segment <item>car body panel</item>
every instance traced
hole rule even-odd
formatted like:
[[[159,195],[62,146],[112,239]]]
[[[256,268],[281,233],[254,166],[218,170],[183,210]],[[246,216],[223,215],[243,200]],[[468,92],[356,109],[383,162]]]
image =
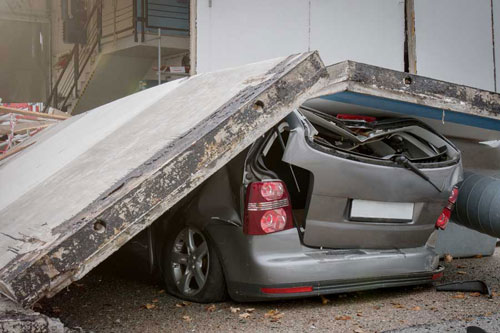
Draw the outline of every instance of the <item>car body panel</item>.
[[[285,152],[283,156],[283,161],[310,171],[315,176],[307,215],[304,236],[304,243],[311,246],[318,246],[330,248],[407,248],[423,246],[434,229],[434,223],[444,207],[453,186],[461,180],[462,170],[460,161],[448,166],[421,169],[443,192],[438,192],[430,183],[414,173],[394,163],[390,166],[358,161],[354,156],[347,158],[334,155],[321,150],[319,146],[308,143],[308,123],[301,120],[300,115],[296,112],[286,117],[291,129]],[[404,223],[391,223],[374,220],[365,222],[353,221],[349,216],[351,199],[357,199],[377,201],[415,203],[412,221]]]
[[[241,301],[260,300],[276,298],[305,296],[377,288],[385,286],[398,286],[431,282],[432,275],[439,271],[439,257],[430,247],[424,246],[419,248],[380,250],[325,250],[315,249],[302,245],[296,230],[292,229],[262,236],[244,235],[238,227],[221,222],[207,224],[207,230],[219,249],[219,254],[224,270],[229,293],[233,299]],[[314,286],[313,293],[269,295],[259,291],[263,287],[285,287],[301,285]]]

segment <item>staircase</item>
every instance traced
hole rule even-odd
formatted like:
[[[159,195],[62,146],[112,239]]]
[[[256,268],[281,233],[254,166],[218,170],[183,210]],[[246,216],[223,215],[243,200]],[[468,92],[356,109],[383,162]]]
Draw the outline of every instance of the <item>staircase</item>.
[[[68,112],[70,114],[89,81],[91,77],[101,49],[102,29],[102,0],[87,1],[88,8],[87,20],[83,29],[87,32],[86,44],[75,44],[73,48],[66,58],[64,64],[60,70],[54,85],[52,86],[50,94],[45,105],[46,110],[50,106],[60,110]]]
[[[83,0],[86,5],[86,15],[87,19],[85,23],[86,43],[75,44],[58,70],[45,107],[45,112],[49,106],[73,114],[78,114],[137,91],[140,82],[157,63],[158,47],[158,40],[161,39],[161,51],[162,57],[186,54],[189,50],[189,2],[182,6],[172,0]],[[162,34],[158,37],[158,29]]]

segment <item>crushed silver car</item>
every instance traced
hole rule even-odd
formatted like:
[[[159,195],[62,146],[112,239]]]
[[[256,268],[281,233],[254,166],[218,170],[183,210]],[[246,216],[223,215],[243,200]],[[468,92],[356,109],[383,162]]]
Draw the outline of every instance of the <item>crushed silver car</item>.
[[[460,152],[452,143],[420,121],[409,118],[376,118],[364,115],[333,113],[304,106],[293,112],[210,178],[161,219],[155,226],[157,255],[168,291],[179,297],[196,302],[212,302],[224,299],[228,293],[233,300],[246,301],[308,296],[386,287],[414,285],[431,282],[443,275],[438,256],[433,249],[435,230],[446,226],[458,194],[456,186],[462,176]]]

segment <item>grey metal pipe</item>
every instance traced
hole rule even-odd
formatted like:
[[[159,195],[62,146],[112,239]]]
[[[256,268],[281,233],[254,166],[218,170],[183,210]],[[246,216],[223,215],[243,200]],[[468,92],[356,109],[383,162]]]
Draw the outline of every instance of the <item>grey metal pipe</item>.
[[[455,222],[466,227],[491,236],[500,238],[500,179],[481,175],[470,172],[465,172],[464,179],[459,188],[459,194],[455,209],[452,216]]]

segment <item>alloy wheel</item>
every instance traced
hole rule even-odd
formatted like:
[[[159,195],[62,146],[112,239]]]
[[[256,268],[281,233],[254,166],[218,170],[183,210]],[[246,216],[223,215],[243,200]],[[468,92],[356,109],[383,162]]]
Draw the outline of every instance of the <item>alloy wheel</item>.
[[[202,290],[206,283],[209,271],[209,257],[208,244],[204,235],[198,230],[192,227],[187,226],[180,231],[176,237],[173,246],[171,256],[170,265],[175,283],[178,289],[182,294],[192,296],[197,294]]]

